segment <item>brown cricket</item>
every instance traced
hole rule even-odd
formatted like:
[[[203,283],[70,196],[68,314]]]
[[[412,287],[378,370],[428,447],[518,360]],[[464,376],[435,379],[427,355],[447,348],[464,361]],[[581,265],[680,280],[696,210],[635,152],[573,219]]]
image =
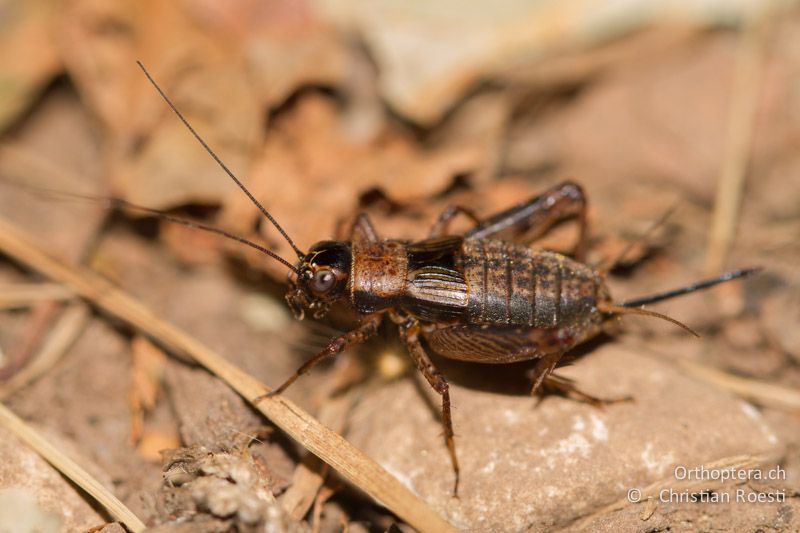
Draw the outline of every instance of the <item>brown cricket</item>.
[[[465,208],[456,205],[443,211],[425,239],[414,242],[381,238],[365,214],[357,215],[347,240],[326,240],[313,245],[307,253],[299,249],[281,226],[213,152],[139,63],[146,76],[188,129],[294,249],[299,261],[295,264],[257,244],[219,229],[174,218],[154,210],[133,206],[182,224],[222,234],[255,248],[285,265],[290,271],[290,288],[285,298],[297,318],[302,319],[307,309],[317,319],[325,315],[334,301],[346,300],[361,317],[359,327],[335,338],[276,389],[264,396],[280,395],[294,381],[322,361],[374,336],[386,316],[398,326],[400,337],[419,371],[442,399],[442,424],[455,476],[454,495],[458,491],[459,471],[452,424],[448,382],[430,360],[422,341],[443,357],[479,363],[500,364],[536,359],[530,394],[535,394],[545,385],[594,403],[603,402],[576,389],[575,385],[552,374],[565,352],[602,332],[622,314],[640,314],[668,320],[694,334],[690,328],[671,318],[640,306],[706,288],[753,273],[758,269],[742,269],[666,292],[618,303],[612,299],[604,280],[606,269],[594,268],[583,263],[587,235],[586,198],[580,185],[568,181],[482,221]],[[572,257],[533,247],[528,243],[568,216],[577,218],[580,232]],[[450,221],[460,213],[472,219],[475,227],[455,236],[448,232]]]

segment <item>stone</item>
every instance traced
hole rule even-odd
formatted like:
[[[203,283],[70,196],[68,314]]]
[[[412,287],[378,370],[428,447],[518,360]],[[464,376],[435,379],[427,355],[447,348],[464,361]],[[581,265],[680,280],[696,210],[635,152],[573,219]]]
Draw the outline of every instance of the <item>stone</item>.
[[[782,444],[754,406],[711,386],[688,377],[668,363],[613,342],[593,350],[574,365],[557,370],[558,374],[574,379],[584,392],[606,398],[633,396],[633,401],[598,408],[563,397],[547,396],[540,403],[523,393],[510,394],[499,385],[466,388],[451,377],[454,428],[461,469],[459,499],[451,497],[454,477],[443,439],[439,418],[440,400],[427,392],[428,384],[405,378],[379,388],[356,407],[351,420],[349,438],[459,528],[484,531],[518,531],[562,527],[626,497],[628,490],[675,478],[675,467],[691,468],[738,455],[779,454]],[[472,378],[491,382],[499,367],[471,365]],[[440,361],[443,371],[450,362]]]
[[[108,519],[98,513],[89,502],[82,497],[76,488],[35,452],[18,440],[4,428],[0,428],[0,516],[0,533],[19,531],[39,531],[44,533],[64,531],[85,531],[104,524]]]

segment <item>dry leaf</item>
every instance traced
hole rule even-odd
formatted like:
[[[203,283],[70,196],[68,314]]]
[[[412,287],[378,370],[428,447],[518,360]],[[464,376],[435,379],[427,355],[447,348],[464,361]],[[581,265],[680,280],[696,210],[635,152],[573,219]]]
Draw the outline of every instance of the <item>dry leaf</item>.
[[[0,131],[5,130],[34,100],[62,67],[56,44],[51,39],[52,23],[57,10],[57,3],[40,0],[29,1],[5,1],[2,6],[2,28],[0,32]]]
[[[162,384],[166,360],[166,356],[163,352],[144,337],[136,336],[131,343],[131,368],[129,398],[129,406],[131,414],[131,443],[139,442],[143,434],[144,415],[155,408],[158,395]]]
[[[406,135],[391,130],[381,138],[368,142],[348,140],[338,118],[336,106],[332,100],[317,94],[301,96],[293,108],[276,119],[265,146],[248,182],[251,192],[260,199],[301,248],[305,249],[315,242],[333,237],[339,220],[352,220],[358,209],[358,199],[361,193],[378,187],[396,201],[409,201],[429,197],[447,188],[456,175],[467,173],[479,164],[479,153],[473,148],[456,148],[428,153]],[[222,225],[247,234],[261,216],[241,192],[235,191],[223,210]],[[273,250],[289,260],[294,259],[291,251],[266,221],[261,225]],[[278,275],[285,275],[285,268],[277,264],[266,267]]]

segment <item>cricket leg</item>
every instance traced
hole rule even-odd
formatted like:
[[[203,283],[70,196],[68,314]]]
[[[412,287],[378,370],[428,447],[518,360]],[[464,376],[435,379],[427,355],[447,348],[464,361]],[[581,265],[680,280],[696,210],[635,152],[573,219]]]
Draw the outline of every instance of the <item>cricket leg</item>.
[[[450,405],[449,384],[441,373],[434,365],[424,349],[419,339],[419,326],[416,320],[410,320],[400,325],[400,337],[419,370],[431,386],[442,398],[442,420],[446,444],[450,455],[455,477],[453,495],[457,498],[460,471],[455,448]]]
[[[542,385],[545,380],[552,372],[563,355],[563,352],[553,352],[545,355],[539,359],[532,371],[531,380],[532,378],[531,396],[538,394]]]
[[[532,241],[546,233],[556,223],[568,217],[577,216],[579,224],[579,237],[572,254],[579,260],[583,260],[586,251],[587,239],[586,197],[581,186],[573,182],[566,181],[529,200],[501,212],[479,223],[471,230],[465,233],[465,237],[476,239],[485,239],[507,232],[517,237],[524,235],[526,241]]]
[[[360,344],[377,333],[382,317],[378,312],[374,314],[367,315],[358,328],[332,339],[325,348],[312,358],[304,363],[294,374],[275,390],[254,399],[254,403],[259,401],[265,397],[271,397],[282,393],[302,375],[306,373],[326,358],[334,356],[342,352],[348,348]]]
[[[593,405],[597,407],[601,407],[610,404],[629,401],[633,400],[630,396],[607,399],[595,397],[578,389],[572,380],[554,374],[553,372],[564,353],[556,352],[544,356],[543,358],[539,359],[533,370],[532,375],[533,384],[531,390],[531,396],[548,391],[555,391],[567,397]]]
[[[552,390],[565,396],[581,402],[587,403],[596,407],[601,408],[610,404],[633,401],[632,396],[626,396],[615,398],[601,398],[591,395],[580,390],[573,381],[567,378],[552,373],[543,379],[542,389]]]
[[[450,205],[441,213],[429,232],[428,238],[437,237],[447,235],[450,223],[459,213],[464,215],[471,219],[476,225],[480,223],[480,219],[475,215],[473,211],[465,207],[458,205]]]
[[[378,234],[366,213],[359,213],[356,217],[352,225],[350,233],[350,240],[354,242],[377,242],[380,240]]]

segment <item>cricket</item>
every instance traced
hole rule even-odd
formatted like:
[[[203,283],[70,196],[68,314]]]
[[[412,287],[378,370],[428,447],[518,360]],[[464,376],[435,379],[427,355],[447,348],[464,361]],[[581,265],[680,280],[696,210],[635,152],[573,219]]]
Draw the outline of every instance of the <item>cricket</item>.
[[[530,395],[548,388],[596,405],[618,401],[596,398],[579,390],[574,383],[553,374],[566,352],[604,332],[612,332],[621,315],[640,315],[666,320],[697,336],[693,330],[675,319],[642,306],[701,290],[758,272],[757,268],[740,269],[672,290],[620,302],[614,300],[604,280],[612,265],[594,266],[584,263],[587,243],[587,199],[581,186],[569,180],[483,220],[464,206],[451,206],[442,213],[422,240],[412,242],[381,237],[365,213],[356,216],[347,239],[318,241],[307,252],[300,249],[277,221],[212,150],[179,111],[141,63],[137,64],[182,123],[296,252],[296,261],[283,258],[265,247],[220,229],[173,217],[158,211],[125,204],[177,223],[223,235],[258,250],[288,268],[289,288],[285,298],[295,317],[302,320],[307,312],[317,319],[324,317],[334,302],[345,301],[361,317],[359,326],[335,338],[275,389],[254,400],[283,393],[297,379],[323,361],[374,336],[386,318],[396,325],[402,342],[425,381],[440,395],[444,437],[454,472],[453,495],[457,497],[460,473],[451,414],[451,401],[448,382],[429,357],[427,348],[446,358],[485,364],[502,364],[535,359]],[[566,218],[578,219],[579,237],[570,256],[538,248],[530,243]],[[454,234],[449,231],[451,221],[458,215],[468,217],[474,225],[466,232]]]

